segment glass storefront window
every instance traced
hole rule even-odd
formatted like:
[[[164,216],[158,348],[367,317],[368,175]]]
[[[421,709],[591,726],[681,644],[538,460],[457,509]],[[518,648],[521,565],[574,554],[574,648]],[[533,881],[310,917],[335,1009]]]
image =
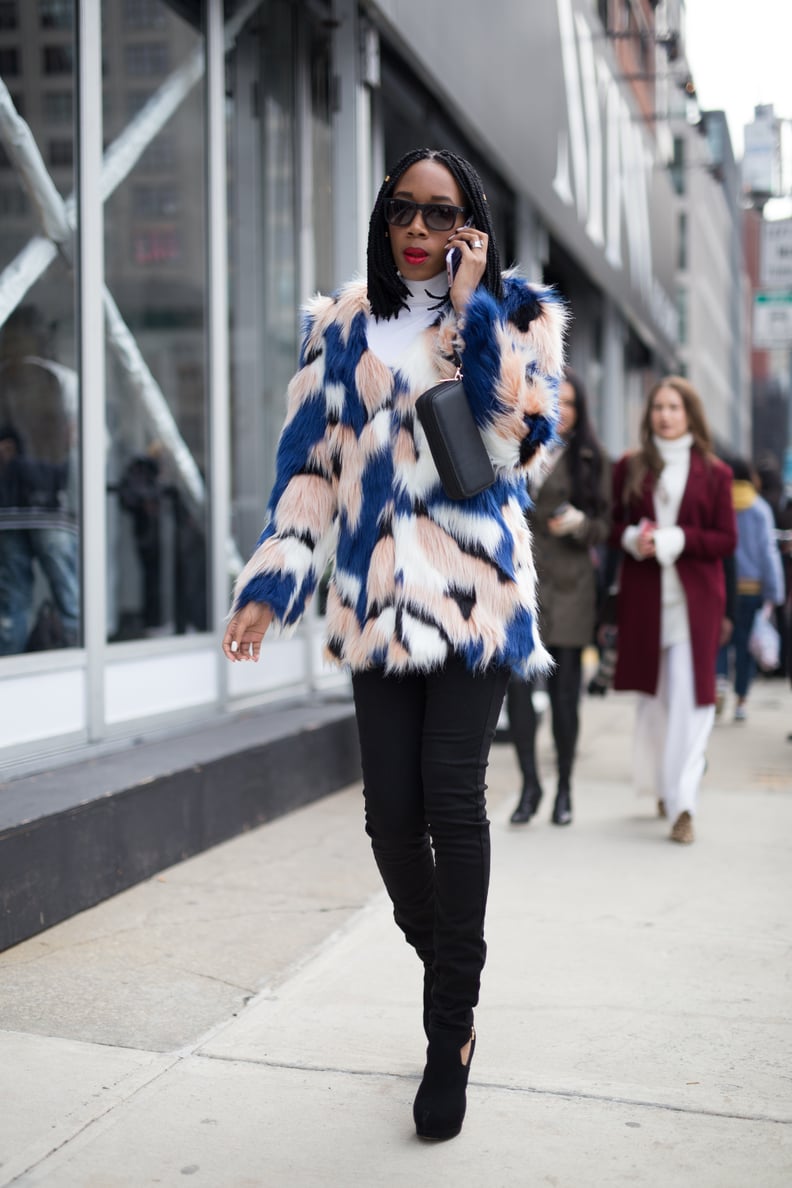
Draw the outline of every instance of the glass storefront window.
[[[266,499],[274,477],[274,453],[285,409],[284,393],[296,361],[297,311],[297,268],[296,217],[297,209],[295,79],[295,46],[293,6],[285,0],[263,3],[245,25],[226,61],[229,164],[229,281],[232,424],[232,533],[241,556],[248,556],[261,530]],[[226,3],[226,14],[230,17],[238,5]]]
[[[0,56],[0,342],[0,656],[79,645],[81,637],[79,388],[76,361],[74,243],[69,231],[65,200],[74,192],[74,141],[70,126],[75,105],[73,4],[40,5],[41,20],[21,30],[21,5],[3,3],[0,10],[4,41]],[[59,111],[56,117],[47,102],[50,47],[43,40],[44,15],[58,9],[59,43],[57,47]],[[50,231],[58,222],[65,230],[57,247],[48,241],[41,211],[46,210]]]
[[[309,291],[333,288],[332,264],[331,133],[329,43],[325,25],[297,13],[290,0],[263,0],[241,30],[226,63],[228,171],[230,348],[231,355],[232,533],[240,556],[248,557],[261,531],[266,503],[274,478],[275,451],[286,408],[286,389],[297,363],[299,302],[309,294],[301,291],[301,276]],[[225,0],[226,17],[231,19],[241,6],[238,0]],[[310,150],[301,154],[297,149],[302,134]],[[299,92],[307,99],[301,123]]]
[[[106,357],[108,437],[108,639],[119,641],[208,630],[208,490],[206,355],[205,73],[188,74],[189,63],[204,51],[202,0],[174,4],[161,0],[106,0],[103,11],[104,136],[109,156],[119,144],[129,150],[129,162],[105,205],[105,283],[120,316],[109,320]],[[166,84],[180,93],[176,109],[166,115]]]

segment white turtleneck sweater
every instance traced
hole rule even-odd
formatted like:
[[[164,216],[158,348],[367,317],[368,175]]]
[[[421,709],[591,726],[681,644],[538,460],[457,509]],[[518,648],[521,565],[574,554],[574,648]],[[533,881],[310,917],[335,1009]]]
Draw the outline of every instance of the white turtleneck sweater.
[[[661,597],[662,601],[661,646],[666,647],[689,639],[689,621],[685,594],[675,564],[685,545],[684,530],[676,523],[688,476],[692,435],[688,433],[677,439],[669,440],[654,436],[653,441],[664,464],[655,488],[654,501],[656,527],[654,533],[656,559],[661,568]],[[623,547],[640,561],[637,544],[640,527],[632,524],[625,529],[622,538]]]
[[[439,317],[441,304],[448,292],[448,281],[444,272],[426,281],[412,282],[401,278],[409,291],[408,309],[400,309],[397,316],[388,320],[377,320],[371,315],[367,321],[367,336],[368,346],[379,359],[391,368],[398,366],[406,350],[412,345],[418,334],[435,323]]]

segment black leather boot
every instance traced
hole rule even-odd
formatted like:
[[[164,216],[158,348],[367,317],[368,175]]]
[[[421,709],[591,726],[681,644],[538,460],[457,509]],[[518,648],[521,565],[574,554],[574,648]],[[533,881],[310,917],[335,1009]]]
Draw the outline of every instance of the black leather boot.
[[[519,803],[510,818],[511,824],[527,824],[536,813],[542,799],[543,791],[540,785],[537,783],[530,787],[524,786]]]
[[[568,784],[560,782],[554,804],[552,816],[552,823],[560,826],[572,824],[572,814],[571,791]]]
[[[466,1110],[466,1088],[475,1045],[475,1029],[470,1034],[470,1049],[466,1064],[461,1063],[461,1052],[467,1040],[458,1033],[431,1029],[424,1075],[414,1102],[413,1112],[417,1135],[424,1139],[443,1141],[454,1137],[460,1133]]]

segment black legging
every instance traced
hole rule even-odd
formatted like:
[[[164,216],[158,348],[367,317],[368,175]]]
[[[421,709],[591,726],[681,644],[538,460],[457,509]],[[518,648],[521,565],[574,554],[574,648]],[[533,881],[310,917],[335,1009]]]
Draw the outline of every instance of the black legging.
[[[582,648],[552,647],[548,648],[557,665],[547,679],[547,690],[551,704],[552,729],[557,755],[559,785],[570,785],[579,727],[578,711],[582,668]],[[536,767],[535,738],[538,721],[532,702],[533,684],[514,678],[509,683],[507,701],[510,726],[526,788],[535,787],[539,784]]]
[[[470,1032],[486,953],[483,931],[490,870],[490,842],[485,800],[487,760],[508,678],[506,669],[492,669],[474,675],[458,659],[449,660],[441,670],[426,674],[386,675],[381,668],[352,676],[362,759],[367,830],[377,864],[394,907],[394,919],[424,963],[433,985],[428,1026],[458,1032],[461,1043]]]

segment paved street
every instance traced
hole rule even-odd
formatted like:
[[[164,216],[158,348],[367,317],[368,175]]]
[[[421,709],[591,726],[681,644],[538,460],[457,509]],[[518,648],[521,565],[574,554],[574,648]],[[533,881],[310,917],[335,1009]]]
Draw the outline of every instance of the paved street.
[[[792,789],[792,692],[778,680],[755,685],[745,726],[726,718],[714,729],[695,846],[674,847],[649,803],[634,800],[629,785],[632,700],[621,695],[585,701],[573,827],[553,828],[546,802],[537,821],[519,830],[507,824],[519,783],[510,745],[495,745],[490,772],[493,866],[485,976],[465,1128],[451,1144],[424,1144],[415,1138],[410,1109],[423,1064],[419,966],[393,926],[362,829],[359,787],[349,788],[164,872],[149,881],[0,955],[0,1184],[81,1188],[194,1185],[212,1188],[339,1188],[402,1185],[551,1185],[555,1188],[788,1188],[792,1181],[792,988],[790,984]],[[542,726],[542,760],[551,790],[549,730]]]

